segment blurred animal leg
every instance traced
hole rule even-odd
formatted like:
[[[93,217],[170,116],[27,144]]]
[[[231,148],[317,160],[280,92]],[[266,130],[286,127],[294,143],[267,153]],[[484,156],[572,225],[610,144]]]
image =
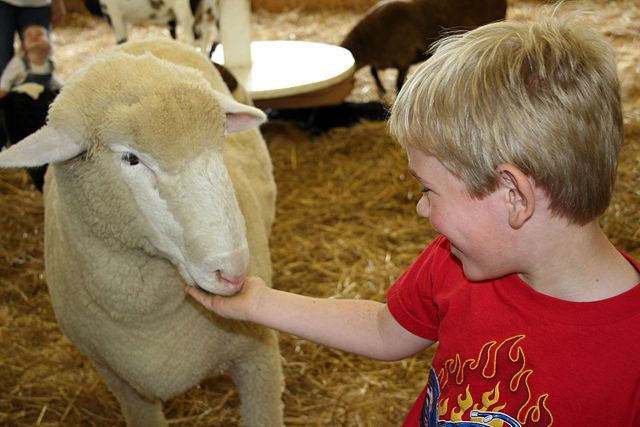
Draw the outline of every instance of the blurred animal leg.
[[[405,80],[408,69],[406,68],[399,68],[396,83],[397,91],[399,92]]]
[[[104,378],[109,388],[116,397],[121,406],[128,427],[164,427],[168,426],[162,410],[162,405],[160,401],[153,402],[144,398],[132,388],[129,384],[125,382],[115,374],[108,368],[94,363],[95,368]]]
[[[119,44],[126,42],[128,38],[128,33],[127,24],[125,20],[122,12],[117,5],[110,3],[106,9],[109,20],[114,30],[116,41]]]
[[[187,43],[191,45],[195,45],[196,39],[194,35],[195,30],[194,29],[195,20],[191,8],[189,0],[181,0],[176,2],[174,12],[177,22],[182,26]]]
[[[371,72],[371,73],[381,94],[385,94],[387,92],[386,91],[380,79],[379,78],[377,70],[373,65],[370,66]]]
[[[209,47],[210,31],[209,22],[201,17],[196,17],[195,22],[192,29],[196,46],[200,47],[202,53],[210,57],[213,51]]]

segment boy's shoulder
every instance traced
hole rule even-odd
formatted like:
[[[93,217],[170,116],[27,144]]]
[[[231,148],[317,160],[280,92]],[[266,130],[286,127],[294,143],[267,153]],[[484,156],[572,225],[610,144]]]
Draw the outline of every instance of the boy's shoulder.
[[[17,71],[25,69],[24,64],[24,58],[16,55],[10,59],[2,73],[3,75],[6,74],[14,73]]]
[[[607,321],[607,316],[603,317],[597,313],[607,313],[617,318],[619,314],[630,316],[636,314],[640,315],[640,279],[640,264],[627,254],[617,251],[623,258],[623,266],[631,267],[631,283],[620,292],[614,292],[607,297],[587,302],[576,302],[550,296],[535,290],[525,282],[515,273],[483,281],[472,281],[465,276],[461,263],[451,251],[451,243],[446,237],[440,236],[432,241],[398,280],[397,285],[412,287],[417,294],[427,295],[435,301],[452,300],[443,305],[449,306],[449,303],[458,299],[463,301],[472,298],[492,306],[494,300],[499,302],[510,301],[511,306],[535,307],[535,311],[541,314],[548,313],[552,318],[558,310],[564,313],[580,312],[589,317]],[[500,306],[500,310],[509,308]]]

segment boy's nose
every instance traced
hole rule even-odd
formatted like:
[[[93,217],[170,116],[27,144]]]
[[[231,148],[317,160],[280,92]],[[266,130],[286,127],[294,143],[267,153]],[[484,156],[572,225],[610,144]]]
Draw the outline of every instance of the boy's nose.
[[[417,215],[424,218],[429,218],[430,212],[430,203],[427,197],[428,196],[423,195],[417,203],[416,208]]]

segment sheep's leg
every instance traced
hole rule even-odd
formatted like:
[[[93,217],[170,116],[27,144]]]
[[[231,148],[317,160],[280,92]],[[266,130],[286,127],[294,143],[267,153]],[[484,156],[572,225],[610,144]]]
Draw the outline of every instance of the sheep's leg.
[[[200,48],[202,53],[206,55],[209,53],[208,45],[210,37],[210,32],[209,23],[203,16],[199,16],[199,21],[195,22],[194,27],[194,39],[197,44]]]
[[[191,11],[190,0],[182,0],[180,1],[176,1],[173,11],[177,21],[182,27],[184,31],[185,37],[188,44],[195,45],[196,39],[194,34],[195,30],[194,25],[195,25],[195,21],[193,12]]]
[[[280,355],[278,349],[275,334],[272,335],[271,344],[257,343],[250,355],[243,359],[235,361],[230,371],[241,398],[240,412],[242,417],[243,425],[247,427],[278,427],[283,425],[283,404],[281,398],[284,387]]]
[[[117,44],[123,43],[127,41],[128,35],[127,25],[121,10],[112,2],[108,2],[106,5],[106,13],[109,19],[110,24],[113,28]]]
[[[202,0],[198,2],[197,9],[195,13],[195,25],[196,39],[200,40],[200,46],[203,51],[210,59],[216,46],[220,43],[219,20],[219,0]],[[211,33],[213,29],[214,35],[212,43],[211,41]]]
[[[380,79],[379,78],[377,70],[375,66],[371,65],[370,67],[371,71],[371,73],[378,87],[381,94],[385,94],[387,92],[386,91]]]
[[[121,406],[128,427],[164,427],[168,426],[162,410],[162,405],[160,401],[153,402],[144,398],[139,394],[127,383],[115,374],[108,368],[94,363],[95,368],[104,378],[109,388],[116,397]]]
[[[215,18],[214,19],[214,27],[215,35],[213,39],[213,41],[211,45],[209,54],[209,58],[212,56],[214,51],[217,46],[217,45],[221,43],[220,26],[219,10],[218,9],[217,4],[217,0],[216,1],[216,6],[214,14]]]
[[[408,69],[406,68],[399,68],[396,83],[398,94],[405,80]]]
[[[176,21],[174,20],[172,20],[168,22],[169,30],[171,36],[174,40],[177,39],[176,25]]]

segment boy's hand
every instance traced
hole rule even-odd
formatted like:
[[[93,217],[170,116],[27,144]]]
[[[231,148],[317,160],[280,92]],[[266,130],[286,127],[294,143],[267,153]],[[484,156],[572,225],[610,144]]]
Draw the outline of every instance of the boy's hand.
[[[193,286],[185,286],[185,292],[191,296],[206,308],[225,318],[240,320],[251,320],[251,315],[255,310],[259,303],[261,292],[269,289],[264,281],[257,277],[248,277],[245,281],[243,286],[240,292],[233,296],[210,295]]]
[[[234,296],[228,297],[216,295],[209,295],[194,287],[188,286],[184,290],[206,308],[223,317],[252,322],[327,346],[381,360],[397,360],[415,354],[434,342],[415,335],[405,329],[395,320],[385,304],[373,301],[315,298],[270,288],[260,278],[250,277],[245,280],[242,290]]]
[[[51,5],[51,25],[55,26],[61,23],[63,19],[66,14],[66,7],[63,0],[52,0]]]

